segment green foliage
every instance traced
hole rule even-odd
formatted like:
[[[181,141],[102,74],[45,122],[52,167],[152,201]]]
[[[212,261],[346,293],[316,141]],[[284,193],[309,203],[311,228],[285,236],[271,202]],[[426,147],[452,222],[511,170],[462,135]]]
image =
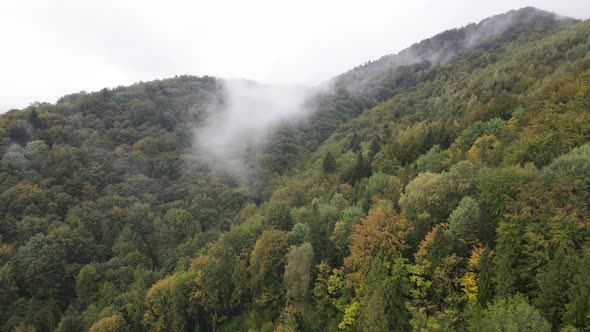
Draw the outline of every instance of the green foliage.
[[[25,170],[28,166],[28,162],[22,152],[16,151],[12,151],[5,153],[0,161],[0,166],[2,170],[14,173],[26,171]]]
[[[289,242],[294,245],[298,246],[309,240],[309,234],[310,232],[308,224],[298,223],[293,226],[293,228],[289,234]]]
[[[189,307],[189,295],[184,288],[182,283],[175,274],[159,281],[149,289],[146,295],[145,304],[145,311],[142,322],[148,331],[164,331],[169,329],[181,331],[187,328],[187,319]]]
[[[565,181],[570,183],[581,189],[588,190],[590,187],[590,144],[586,144],[577,148],[557,158],[549,165],[543,169],[543,175],[548,178],[549,181]]]
[[[473,183],[474,167],[469,161],[463,161],[453,166],[449,172],[439,174],[431,173],[421,173],[408,184],[405,189],[405,193],[400,197],[400,205],[407,218],[413,223],[415,229],[415,233],[413,237],[412,244],[416,245],[434,225],[445,221],[460,202],[459,198],[472,192],[473,188]]]
[[[251,276],[252,288],[256,298],[256,302],[261,306],[270,305],[277,305],[282,295],[282,288],[281,277],[284,271],[286,260],[286,255],[289,249],[287,233],[277,230],[268,230],[263,232],[257,241],[251,253],[249,271]]]
[[[293,225],[293,220],[289,206],[285,203],[277,200],[273,200],[264,206],[264,212],[265,224],[269,226],[283,231],[290,231]]]
[[[590,327],[590,283],[587,277],[588,268],[590,268],[590,251],[588,246],[586,245],[580,258],[575,272],[572,279],[572,285],[567,294],[565,294],[569,300],[565,307],[566,311],[564,321],[582,329]]]
[[[477,187],[479,194],[479,199],[480,205],[496,221],[504,212],[507,199],[514,199],[517,194],[519,189],[526,186],[538,176],[537,171],[534,166],[529,165],[524,167],[514,166],[503,168],[494,169],[490,171],[486,170],[482,171],[477,181]]]
[[[459,29],[450,30],[415,45],[408,50],[358,67],[333,79],[333,89],[319,91],[307,102],[315,111],[302,123],[277,127],[264,148],[244,152],[240,177],[224,171],[191,147],[211,105],[226,102],[219,80],[186,76],[66,96],[54,104],[41,103],[0,115],[0,331],[172,331],[241,330],[262,331],[413,330],[426,331],[481,330],[584,330],[590,326],[589,284],[590,192],[590,23],[561,19],[529,7]],[[511,28],[485,37],[473,45],[470,37],[486,24],[510,20]],[[417,57],[426,60],[420,63],[407,63]]]
[[[305,243],[299,247],[292,247],[286,257],[287,261],[285,268],[284,278],[286,286],[286,293],[287,303],[301,306],[306,302],[310,285],[310,269],[313,258],[313,249],[309,243]]]
[[[342,211],[341,216],[341,220],[335,224],[333,233],[331,239],[335,244],[338,250],[340,250],[342,258],[349,255],[349,250],[350,238],[354,225],[358,223],[360,219],[365,216],[365,215],[361,209],[357,207],[351,207]]]
[[[450,215],[448,220],[449,228],[449,232],[456,238],[468,241],[470,240],[474,241],[477,234],[478,222],[481,217],[481,212],[478,205],[477,200],[469,196],[465,196],[459,203],[457,207]]]
[[[333,155],[329,152],[328,152],[323,159],[322,164],[322,168],[324,172],[328,174],[333,173],[336,171],[337,167],[336,161]]]
[[[415,162],[417,171],[420,172],[429,172],[438,173],[443,170],[443,162],[449,157],[449,153],[446,149],[441,151],[440,145],[434,145],[428,152],[420,156]]]
[[[482,311],[481,314],[471,319],[470,326],[470,330],[489,331],[550,331],[551,329],[549,324],[542,316],[538,310],[528,304],[525,297],[521,295],[517,295],[513,297],[501,298],[494,301],[487,309]]]
[[[361,312],[358,324],[359,330],[366,331],[408,331],[410,328],[410,313],[406,306],[406,298],[408,295],[410,287],[409,280],[402,260],[397,260],[393,266],[391,276],[378,277],[373,281],[376,285],[369,295],[365,305]]]

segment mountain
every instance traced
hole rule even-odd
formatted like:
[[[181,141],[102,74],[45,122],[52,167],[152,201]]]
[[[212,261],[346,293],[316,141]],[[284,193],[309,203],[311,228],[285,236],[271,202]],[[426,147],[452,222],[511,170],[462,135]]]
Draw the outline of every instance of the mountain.
[[[96,331],[297,330],[308,331],[507,330],[538,331],[586,329],[590,327],[590,284],[586,277],[590,262],[590,21],[578,21],[526,7],[446,32],[337,76],[307,97],[301,108],[315,111],[293,123],[282,119],[266,134],[266,144],[255,144],[240,150],[242,166],[237,174],[220,160],[213,162],[195,147],[195,139],[218,113],[243,99],[232,99],[231,84],[218,78],[185,76],[66,96],[54,104],[35,104],[0,116],[0,330],[5,331]],[[268,107],[258,99],[246,99],[257,107]]]
[[[306,159],[306,153],[313,151],[338,128],[344,123],[360,114],[363,110],[371,108],[393,97],[397,94],[413,89],[422,81],[433,78],[424,75],[434,75],[438,66],[461,60],[465,57],[472,56],[507,45],[514,45],[527,39],[533,39],[551,30],[559,29],[576,23],[578,21],[568,18],[560,17],[552,13],[529,7],[490,17],[477,24],[470,24],[462,28],[449,30],[413,45],[397,54],[385,56],[377,60],[355,68],[332,79],[328,84],[332,88],[328,94],[320,94],[317,109],[308,127],[298,128],[305,133],[296,132],[292,135],[303,138],[293,144],[300,147],[308,147],[302,152],[296,153],[288,160],[281,160],[282,166],[293,165],[297,159]],[[484,63],[491,59],[483,59]],[[288,142],[293,138],[287,138]]]
[[[445,31],[431,38],[426,39],[403,50],[397,54],[387,55],[375,61],[369,62],[339,76],[334,79],[334,84],[348,89],[354,92],[359,91],[381,100],[392,96],[380,87],[386,82],[393,81],[388,75],[396,75],[392,73],[401,66],[423,63],[433,66],[448,63],[459,56],[477,48],[486,49],[492,48],[497,44],[513,41],[524,33],[542,33],[552,28],[568,26],[577,22],[573,19],[558,16],[554,13],[544,11],[530,7],[517,10],[513,10],[503,14],[493,16],[482,21],[477,24],[470,24],[464,27]]]

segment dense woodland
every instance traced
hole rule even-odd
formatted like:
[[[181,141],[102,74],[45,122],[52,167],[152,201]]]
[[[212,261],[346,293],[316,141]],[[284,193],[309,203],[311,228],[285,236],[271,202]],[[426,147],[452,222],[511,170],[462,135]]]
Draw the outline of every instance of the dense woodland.
[[[464,37],[478,26],[448,31],[414,46],[404,53],[427,54],[415,64],[381,60],[357,68],[334,79],[334,90],[319,92],[310,102],[317,110],[305,124],[279,129],[266,146],[243,157],[250,173],[241,178],[211,166],[192,148],[194,131],[207,115],[206,105],[223,97],[218,78],[187,76],[62,97],[56,104],[38,103],[0,115],[0,331],[581,331],[590,330],[590,65],[590,21],[557,20],[553,15],[528,8],[499,17],[516,23],[468,48]],[[439,48],[453,51],[438,64],[429,58]]]

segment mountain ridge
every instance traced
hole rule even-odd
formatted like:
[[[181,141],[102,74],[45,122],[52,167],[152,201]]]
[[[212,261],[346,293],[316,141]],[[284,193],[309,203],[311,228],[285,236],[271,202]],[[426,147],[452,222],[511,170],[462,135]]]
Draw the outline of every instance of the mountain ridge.
[[[462,27],[447,30],[416,43],[394,54],[384,55],[378,59],[352,69],[331,79],[336,86],[341,86],[352,91],[359,90],[358,84],[366,84],[375,79],[374,72],[389,71],[398,67],[426,62],[434,66],[447,63],[458,56],[501,37],[507,32],[512,32],[516,34],[523,31],[541,31],[556,27],[563,27],[577,23],[578,20],[566,17],[559,17],[557,14],[532,7],[526,7],[489,17],[477,23],[472,23]],[[351,85],[346,83],[347,79],[357,82]]]
[[[443,63],[420,62],[358,75],[360,89],[348,89],[346,84],[319,93],[306,102],[316,110],[296,125],[279,123],[265,144],[242,151],[243,173],[235,174],[195,150],[195,138],[210,116],[245,99],[233,98],[243,92],[250,98],[254,90],[233,90],[215,77],[183,76],[62,97],[56,104],[40,103],[0,115],[0,331],[364,331],[434,331],[516,329],[542,332],[590,328],[587,273],[590,262],[590,20],[562,25],[550,14],[526,9],[495,17],[541,17],[499,35]],[[469,34],[454,29],[422,44],[428,57],[433,45],[463,45]],[[250,105],[266,108],[264,100],[246,98]]]

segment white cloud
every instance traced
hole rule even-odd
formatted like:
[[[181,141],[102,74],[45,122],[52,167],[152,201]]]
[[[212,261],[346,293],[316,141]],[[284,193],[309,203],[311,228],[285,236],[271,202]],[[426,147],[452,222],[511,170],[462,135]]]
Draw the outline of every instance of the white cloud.
[[[265,85],[243,80],[229,80],[221,82],[223,87],[223,105],[210,105],[207,120],[194,129],[194,146],[199,155],[210,162],[224,169],[238,174],[243,171],[242,154],[251,149],[257,149],[263,146],[278,127],[284,124],[292,124],[305,119],[314,109],[306,107],[305,103],[312,92],[302,87],[279,85]]]

